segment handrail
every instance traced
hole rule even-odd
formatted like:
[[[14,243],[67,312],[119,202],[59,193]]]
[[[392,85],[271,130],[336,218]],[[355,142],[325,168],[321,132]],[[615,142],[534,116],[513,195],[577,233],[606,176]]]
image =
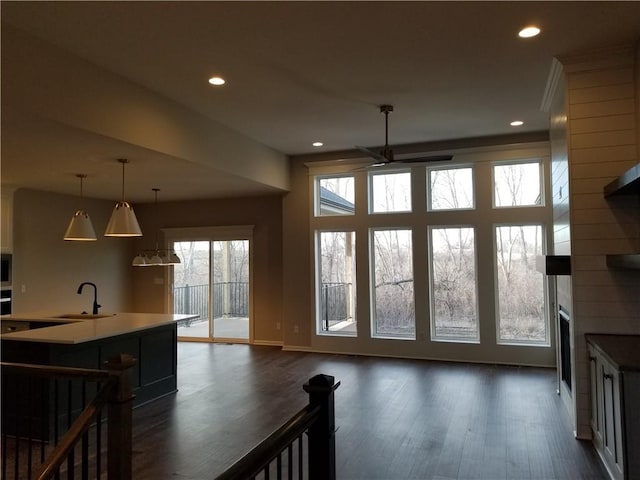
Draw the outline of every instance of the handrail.
[[[260,471],[288,445],[301,435],[304,432],[319,418],[321,407],[318,405],[315,406],[307,405],[269,436],[214,480],[242,480],[256,476]]]
[[[117,386],[117,382],[116,378],[112,377],[104,384],[94,398],[81,413],[68,430],[48,458],[47,462],[42,465],[34,477],[35,480],[47,480],[53,477],[59,468],[76,445],[81,437],[89,428],[101,410],[107,403],[112,391]]]
[[[303,470],[303,433],[308,432],[308,454],[307,469],[310,480],[336,480],[335,457],[335,435],[334,392],[340,385],[332,376],[320,374],[313,377],[303,385],[303,390],[309,394],[309,403],[279,428],[223,473],[214,480],[244,480],[255,477],[262,471],[268,479],[272,462],[276,461],[277,479],[282,478],[282,453],[288,450],[289,458],[289,479],[293,475],[292,466],[292,446],[297,440],[299,452],[298,465],[298,473],[302,480]]]
[[[28,475],[35,480],[47,480],[60,475],[59,471],[66,459],[69,463],[70,469],[74,468],[74,450],[82,441],[82,477],[86,478],[88,465],[86,461],[88,453],[88,431],[95,423],[97,436],[96,453],[96,469],[101,473],[101,426],[101,412],[107,409],[107,478],[117,480],[130,480],[132,476],[132,404],[134,397],[132,389],[132,369],[137,361],[129,354],[121,354],[110,358],[104,364],[105,370],[0,362],[4,373],[19,376],[64,379],[68,381],[67,417],[69,421],[72,404],[71,395],[72,382],[82,380],[82,402],[84,406],[85,382],[96,382],[99,390],[78,415],[63,436],[58,441],[57,427],[54,427],[54,443],[51,452],[45,460],[44,436],[40,438],[40,449],[41,463],[35,476]],[[16,421],[14,468],[17,478],[19,461],[18,445],[21,442]],[[31,433],[27,433],[28,472],[31,472],[32,446]],[[47,405],[40,415],[46,425],[49,412]],[[57,410],[55,410],[53,423],[57,426]],[[54,393],[54,405],[57,405],[57,393]],[[73,470],[68,471],[69,478],[73,478]],[[3,447],[3,459],[6,451]]]

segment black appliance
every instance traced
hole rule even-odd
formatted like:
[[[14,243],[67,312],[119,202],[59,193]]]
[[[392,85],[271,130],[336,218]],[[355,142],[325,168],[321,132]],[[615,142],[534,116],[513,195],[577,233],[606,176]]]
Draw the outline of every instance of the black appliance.
[[[10,287],[12,283],[12,254],[4,253],[0,255],[0,287]]]

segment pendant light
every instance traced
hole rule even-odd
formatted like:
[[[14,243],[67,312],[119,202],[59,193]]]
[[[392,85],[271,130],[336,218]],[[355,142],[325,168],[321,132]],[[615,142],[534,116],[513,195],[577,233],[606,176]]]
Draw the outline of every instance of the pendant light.
[[[132,262],[132,266],[168,266],[180,264],[181,260],[173,250],[165,249],[160,249],[158,240],[159,236],[159,231],[156,231],[156,238],[155,250],[144,250],[135,257]],[[156,220],[159,218],[158,211],[158,196],[159,188],[152,188],[155,196],[155,202],[154,200]]]
[[[75,212],[69,224],[64,236],[64,240],[69,241],[96,241],[97,239],[94,229],[89,216],[85,210],[81,208]],[[88,176],[85,174],[75,174],[80,180],[80,192],[81,204],[82,206],[83,192],[83,179]]]
[[[129,203],[125,201],[124,185],[125,177],[125,166],[129,161],[126,159],[117,159],[122,165],[122,200],[116,204],[108,224],[105,231],[104,236],[115,237],[131,237],[142,236],[142,232],[132,207]]]

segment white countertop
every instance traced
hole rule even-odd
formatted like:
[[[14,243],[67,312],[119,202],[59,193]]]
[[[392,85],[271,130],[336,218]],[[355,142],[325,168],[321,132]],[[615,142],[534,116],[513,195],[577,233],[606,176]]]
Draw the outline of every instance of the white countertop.
[[[1,335],[2,340],[8,340],[64,344],[77,344],[152,328],[173,323],[182,320],[197,318],[198,314],[167,314],[145,313],[131,313],[121,312],[101,318],[91,319],[78,319],[60,318],[61,313],[56,314],[36,312],[2,316],[1,321],[59,322],[61,325],[52,326],[8,333]]]

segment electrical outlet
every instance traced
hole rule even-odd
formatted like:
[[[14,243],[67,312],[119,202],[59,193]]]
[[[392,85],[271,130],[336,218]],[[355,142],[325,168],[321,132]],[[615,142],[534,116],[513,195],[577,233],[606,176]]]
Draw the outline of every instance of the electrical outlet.
[[[21,293],[26,293],[27,290],[26,285],[27,284],[22,284],[21,287]]]
[[[276,322],[276,329],[279,330],[281,329],[281,325],[280,322]]]
[[[294,329],[293,327],[294,333],[298,334],[299,333],[299,329],[298,325],[294,325]]]

